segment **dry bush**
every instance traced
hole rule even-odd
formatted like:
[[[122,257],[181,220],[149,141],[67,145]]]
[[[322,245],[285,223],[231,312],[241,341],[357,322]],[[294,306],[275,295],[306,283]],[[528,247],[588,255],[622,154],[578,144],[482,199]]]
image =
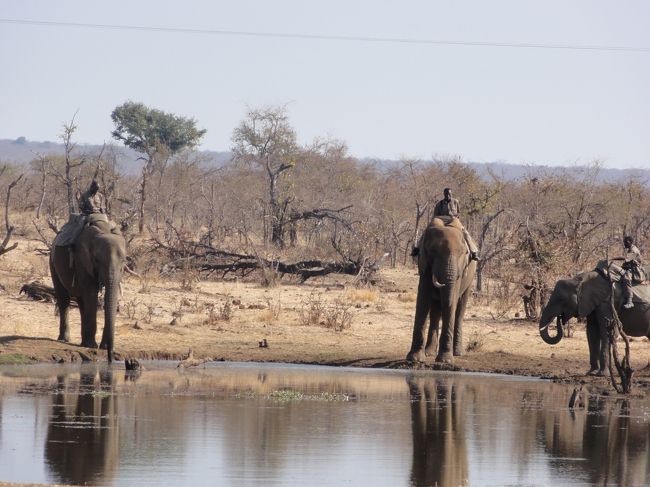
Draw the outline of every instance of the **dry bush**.
[[[323,316],[325,307],[322,300],[322,295],[312,291],[309,296],[302,301],[302,305],[299,312],[299,320],[301,324],[307,326],[320,324],[322,316]]]
[[[328,328],[334,329],[336,331],[342,331],[345,329],[350,328],[353,318],[353,314],[350,306],[340,299],[336,299],[333,305],[324,309],[324,325]]]
[[[265,288],[273,288],[278,286],[280,281],[280,276],[276,269],[269,266],[261,265],[261,272],[260,285]]]
[[[213,325],[219,322],[219,313],[215,304],[216,303],[208,302],[204,304],[207,317],[203,322],[204,325]]]
[[[282,306],[279,295],[277,300],[268,297],[266,298],[267,304],[268,309],[263,311],[260,317],[264,322],[269,324],[278,320],[280,316],[282,310]]]
[[[126,301],[122,304],[121,309],[123,309],[125,314],[128,319],[135,319],[137,312],[139,301],[135,298]]]
[[[466,352],[478,351],[482,350],[485,344],[485,335],[478,331],[474,331],[469,337],[466,347]]]
[[[161,278],[159,272],[155,269],[150,269],[141,274],[140,283],[140,287],[137,293],[146,294],[150,294],[153,286],[157,282],[159,282]]]
[[[184,291],[191,291],[195,290],[196,286],[200,281],[200,275],[198,270],[192,268],[190,259],[184,259],[180,275],[180,288]]]
[[[204,325],[214,325],[220,322],[226,321],[227,322],[231,320],[234,314],[234,308],[229,295],[227,295],[225,301],[218,306],[212,302],[207,302],[203,306],[208,317],[203,322]]]
[[[234,314],[234,309],[229,295],[224,302],[220,307],[218,316],[220,320],[225,321],[230,321]]]
[[[486,307],[489,314],[495,320],[504,318],[520,310],[522,303],[521,297],[519,293],[513,291],[513,286],[517,286],[506,282],[501,282],[495,281],[490,291],[477,294],[473,298],[473,302],[478,305]]]
[[[156,309],[157,307],[155,303],[151,302],[147,304],[145,304],[146,310],[145,314],[144,319],[145,322],[150,324],[152,322],[153,318],[156,314]]]

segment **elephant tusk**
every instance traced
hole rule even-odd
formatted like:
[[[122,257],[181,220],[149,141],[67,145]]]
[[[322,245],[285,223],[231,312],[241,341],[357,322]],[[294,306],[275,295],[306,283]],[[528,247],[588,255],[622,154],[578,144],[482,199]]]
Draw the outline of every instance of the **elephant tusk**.
[[[433,285],[437,288],[439,289],[445,286],[445,284],[443,284],[437,281],[437,280],[434,276],[433,281]]]
[[[141,276],[136,272],[131,269],[127,266],[125,264],[124,269],[125,271],[130,274],[136,277],[141,278]]]

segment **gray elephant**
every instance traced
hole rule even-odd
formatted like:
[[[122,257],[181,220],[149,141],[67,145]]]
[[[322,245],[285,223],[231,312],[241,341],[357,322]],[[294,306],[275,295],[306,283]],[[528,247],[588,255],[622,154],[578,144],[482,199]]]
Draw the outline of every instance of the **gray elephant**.
[[[123,237],[112,223],[105,218],[96,220],[89,217],[89,223],[83,229],[72,245],[63,246],[54,244],[50,257],[50,268],[60,320],[60,328],[58,340],[68,342],[70,338],[68,319],[68,311],[71,296],[77,299],[81,316],[81,346],[97,348],[96,338],[98,294],[101,288],[105,287],[104,306],[105,315],[103,332],[100,347],[108,349],[108,361],[112,361],[116,312],[122,274],[126,259],[126,245]]]
[[[470,259],[470,253],[463,234],[463,227],[457,218],[448,219],[438,217],[433,219],[422,235],[419,244],[418,260],[419,280],[412,343],[410,351],[407,356],[407,361],[423,361],[425,356],[432,355],[440,343],[435,362],[453,363],[453,356],[460,356],[462,352],[462,324],[467,302],[471,291],[471,285],[476,272],[476,261]],[[425,324],[427,315],[430,319],[426,345],[424,345]],[[442,320],[442,332],[439,338],[439,321]]]
[[[557,326],[557,336],[551,336],[548,328],[555,319],[560,325],[575,317],[587,317],[586,331],[590,357],[590,369],[587,374],[603,375],[609,364],[609,337],[607,329],[608,320],[612,319],[610,300],[612,290],[610,281],[597,271],[592,271],[579,274],[572,278],[558,280],[547,304],[542,313],[539,323],[540,335],[547,344],[557,344],[563,337],[562,326]],[[620,286],[616,285],[614,289],[614,303],[625,333],[631,336],[650,336],[650,303],[638,297],[641,293],[650,295],[650,286],[635,286],[634,308],[627,309],[622,306],[623,300]]]

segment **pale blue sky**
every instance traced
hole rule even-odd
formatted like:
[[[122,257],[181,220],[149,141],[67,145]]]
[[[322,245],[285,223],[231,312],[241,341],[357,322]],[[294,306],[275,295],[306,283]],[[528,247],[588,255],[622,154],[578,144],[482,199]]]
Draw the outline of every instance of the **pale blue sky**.
[[[78,141],[92,143],[110,141],[111,109],[129,99],[157,108],[194,118],[207,130],[202,149],[229,150],[232,131],[250,107],[285,103],[302,143],[327,134],[347,142],[354,156],[392,158],[458,154],[466,160],[540,164],[570,164],[602,159],[608,167],[650,167],[650,49],[643,52],[469,46],[240,36],[15,24],[0,21],[0,139],[24,136],[31,140],[56,140],[62,125],[77,111]],[[346,0],[141,1],[1,0],[0,18],[44,21],[295,34],[550,45],[650,47],[650,1],[547,0],[367,1]]]

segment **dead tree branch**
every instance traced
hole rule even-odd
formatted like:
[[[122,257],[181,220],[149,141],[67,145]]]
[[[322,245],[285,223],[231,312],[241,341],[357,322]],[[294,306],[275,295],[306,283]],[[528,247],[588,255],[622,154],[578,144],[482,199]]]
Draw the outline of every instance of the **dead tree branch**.
[[[610,378],[613,386],[618,393],[630,394],[632,386],[632,376],[634,371],[630,365],[630,343],[626,334],[624,333],[622,325],[615,307],[614,298],[614,284],[610,279],[611,286],[610,301],[610,307],[612,315],[612,319],[608,321],[607,329],[609,336],[609,350],[608,352],[610,356],[609,365]],[[622,337],[625,343],[625,352],[621,360],[619,357],[616,340],[618,335]],[[620,384],[618,383],[614,373],[614,366],[620,380]]]
[[[178,234],[178,246],[172,246],[164,243],[153,233],[152,239],[155,248],[164,250],[173,260],[163,266],[162,275],[169,274],[188,266],[200,272],[205,272],[209,275],[215,273],[220,273],[222,278],[231,273],[238,273],[245,276],[256,270],[273,269],[281,275],[289,274],[298,276],[302,283],[313,277],[327,275],[333,273],[352,275],[356,276],[363,272],[372,273],[377,270],[377,266],[366,259],[358,261],[347,259],[340,261],[325,261],[317,259],[305,260],[292,263],[284,262],[278,259],[267,259],[258,255],[237,253],[215,248],[206,244],[185,240]]]
[[[19,243],[15,242],[11,245],[8,244],[10,240],[13,232],[15,228],[10,224],[9,215],[9,206],[12,188],[13,189],[23,177],[23,173],[21,175],[9,184],[6,195],[5,202],[5,228],[6,234],[0,246],[0,256],[16,248]]]

